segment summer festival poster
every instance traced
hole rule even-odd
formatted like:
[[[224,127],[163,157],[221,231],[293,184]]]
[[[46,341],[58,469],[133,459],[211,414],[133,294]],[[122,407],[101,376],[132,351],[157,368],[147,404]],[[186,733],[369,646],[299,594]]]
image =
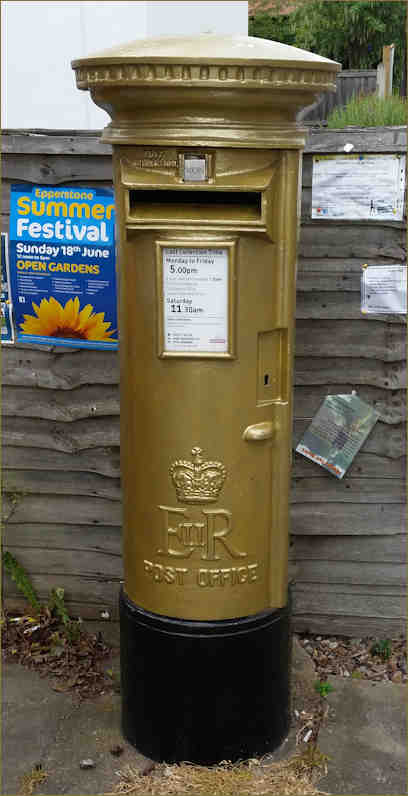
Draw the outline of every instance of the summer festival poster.
[[[113,190],[108,188],[92,188],[76,186],[38,186],[25,183],[11,185],[10,238],[10,268],[15,328],[18,341],[107,350],[117,350],[118,344],[115,261],[115,211]]]

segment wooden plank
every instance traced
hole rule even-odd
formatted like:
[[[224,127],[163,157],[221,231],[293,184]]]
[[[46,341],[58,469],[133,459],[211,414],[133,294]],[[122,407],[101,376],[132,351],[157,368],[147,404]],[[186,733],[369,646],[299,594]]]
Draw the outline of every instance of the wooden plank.
[[[53,352],[51,356],[49,352],[11,346],[3,349],[3,385],[38,387],[49,389],[71,389],[87,384],[119,384],[119,366],[117,352],[77,349],[73,352],[64,352],[61,348],[59,353]]]
[[[362,385],[367,385],[384,388],[395,391],[406,387],[406,366],[404,362],[390,363],[355,357],[356,358],[336,357],[327,358],[319,357],[304,357],[296,356],[295,361],[294,383],[296,387],[300,385],[325,385],[348,384],[352,389],[357,389]]]
[[[313,583],[334,583],[346,585],[350,583],[380,585],[391,585],[401,587],[401,596],[402,598],[406,579],[406,569],[405,565],[393,563],[373,563],[349,561],[313,561],[297,560],[298,568],[297,584],[308,582]]]
[[[391,563],[403,563],[406,559],[406,534],[390,536],[351,536],[296,536],[291,550],[291,558],[299,564],[306,560],[339,561]]]
[[[379,617],[397,619],[404,616],[405,602],[403,592],[398,596],[394,594],[388,597],[381,594],[372,593],[355,595],[348,593],[347,588],[343,587],[342,593],[332,593],[328,590],[324,592],[315,592],[312,587],[310,591],[303,588],[303,584],[297,583],[294,592],[294,612],[298,613],[317,614],[344,615],[349,616],[354,615],[372,617]]]
[[[365,319],[352,321],[344,321],[340,320],[332,321],[323,318],[311,324],[308,320],[298,320],[296,324],[296,337],[295,350],[297,356],[342,357],[355,357],[372,358],[388,362],[393,362],[405,360],[406,334],[404,326],[395,326],[379,321],[373,321],[367,324]],[[315,309],[315,318],[319,317],[320,308]],[[312,298],[315,294],[309,294]]]
[[[333,477],[329,473],[317,477],[294,477],[292,483],[291,502],[301,504],[311,502],[334,503],[338,502],[372,504],[404,503],[406,494],[406,484],[404,479],[385,479],[381,477],[375,478],[363,478],[355,477],[351,479],[347,477],[341,480]]]
[[[309,258],[299,257],[297,272],[297,287],[298,293],[309,291],[340,291],[341,293],[354,292],[360,293],[362,264],[366,263],[370,265],[385,265],[390,264],[390,259],[382,258],[319,258],[315,257]]]
[[[339,153],[344,154],[344,144],[353,143],[353,152],[371,153],[382,152],[388,153],[399,152],[405,154],[407,143],[407,126],[396,127],[379,127],[373,128],[351,127],[341,130],[315,129],[311,128],[308,135],[305,150],[306,157],[312,153]]]
[[[381,421],[392,425],[403,422],[406,417],[406,390],[389,391],[374,387],[362,385],[357,392],[359,398],[371,405],[379,412]],[[308,386],[297,385],[294,396],[294,414],[297,419],[312,419],[326,396],[334,394],[350,394],[350,384]]]
[[[27,495],[15,494],[12,499],[5,494],[2,504],[3,517],[4,521],[13,524],[32,523],[57,524],[86,525],[121,526],[122,522],[121,509],[121,504],[117,501],[102,498],[88,497],[83,496],[49,495],[45,501],[43,495]]]
[[[3,444],[14,446],[44,448],[72,453],[89,448],[94,448],[108,446],[118,446],[120,438],[119,423],[119,417],[102,417],[81,420],[65,423],[27,418],[16,418],[8,417],[3,422]]]
[[[9,552],[17,558],[19,562],[30,575],[47,575],[51,573],[55,576],[61,575],[95,580],[100,577],[103,581],[114,581],[119,582],[123,575],[122,559],[120,554],[108,554],[100,552],[82,550],[79,556],[77,550],[63,549],[21,547],[15,548],[12,544],[7,547]]]
[[[2,414],[7,417],[33,417],[64,422],[94,417],[119,415],[120,408],[118,387],[112,385],[86,386],[69,391],[37,389],[20,387],[5,387],[3,391]],[[405,394],[403,390],[390,392],[364,385],[357,390],[359,397],[376,408],[380,412],[381,420],[391,424],[400,423],[405,419],[406,411]],[[297,386],[295,393],[295,414],[298,419],[304,418],[311,419],[326,396],[332,394],[349,394],[351,385],[334,385]]]
[[[3,393],[2,412],[4,416],[29,417],[67,422],[92,417],[119,415],[120,410],[119,391],[116,385],[88,385],[68,391],[39,389],[27,387],[5,387]]]
[[[4,446],[2,450],[2,463],[3,469],[18,469],[67,471],[84,472],[92,472],[116,478],[120,477],[120,453],[119,446],[108,448],[102,447],[67,453],[42,448],[40,453],[36,447],[22,447]]]
[[[120,556],[122,547],[121,530],[118,526],[86,525],[76,525],[52,524],[16,523],[4,526],[3,545],[9,549],[11,545],[16,551],[15,556],[19,558],[18,548],[65,549],[82,553],[82,551],[95,552],[106,555]]]
[[[86,155],[108,156],[112,154],[112,145],[101,142],[101,131],[71,131],[67,134],[63,134],[63,131],[45,131],[14,130],[10,129],[2,133],[2,153],[7,154],[43,154],[65,156]]]
[[[406,457],[403,456],[399,459],[392,459],[368,453],[360,452],[347,472],[347,481],[356,477],[370,479],[383,479],[388,482],[391,479],[404,479],[406,471]],[[314,478],[320,478],[322,475],[322,468],[298,453],[295,453],[293,458],[292,467],[292,478],[306,477],[307,479]],[[382,489],[386,490],[386,483]],[[327,477],[334,478],[328,474]]]
[[[370,226],[355,222],[342,225],[335,222],[327,222],[327,227],[321,221],[303,223],[300,230],[299,249],[299,255],[308,258],[361,258],[366,262],[371,258],[395,258],[395,262],[404,260],[405,254],[404,244],[405,238],[404,230],[391,226],[382,225],[378,226]]]
[[[14,470],[3,469],[3,488],[5,493],[18,493],[40,495],[77,495],[106,498],[113,500],[120,501],[122,497],[119,479],[90,473],[65,471],[29,470],[18,469]]]
[[[70,597],[65,597],[65,602],[69,615],[73,618],[81,617],[82,620],[96,621],[106,620],[105,612],[108,612],[109,616],[107,624],[111,621],[119,621],[118,600],[119,589],[115,585],[111,593],[104,595],[104,600],[101,608],[101,602],[80,602]],[[4,598],[4,608],[12,615],[24,614],[29,613],[29,607],[26,601],[20,595],[14,594]],[[47,584],[43,584],[44,594],[39,594],[40,602],[46,603],[48,599]]]
[[[402,617],[397,619],[370,617],[324,615],[302,614],[298,612],[293,614],[292,621],[292,626],[295,633],[338,635],[359,638],[388,638],[397,639],[406,634],[406,619]]]
[[[291,506],[291,535],[315,535],[319,536],[336,535],[354,536],[404,534],[406,530],[406,510],[404,504],[375,504],[347,503],[340,502],[327,504],[317,502],[311,503],[295,504]]]
[[[343,321],[343,326],[349,326],[349,336],[353,338],[353,332],[359,328],[366,338],[371,339],[373,332],[376,337],[380,332],[375,330],[381,324],[391,324],[400,326],[400,337],[403,337],[406,324],[406,316],[401,314],[361,315],[361,292],[351,292],[310,290],[306,292],[297,292],[296,311],[297,327],[300,320],[316,320],[320,322],[325,319]],[[384,327],[384,336],[386,341],[388,330]],[[350,319],[354,323],[346,324],[344,319]],[[400,346],[398,351],[404,353]],[[397,329],[394,334],[399,334]]]
[[[383,423],[377,422],[373,429],[360,450],[366,453],[371,453],[382,456],[399,459],[405,452],[405,430],[403,426],[394,426],[390,427]],[[294,425],[293,438],[295,447],[309,425],[309,421],[295,420]]]
[[[84,618],[101,618],[101,613],[108,609],[112,619],[117,618],[117,606],[120,587],[120,578],[112,578],[76,576],[70,576],[63,573],[42,575],[43,574],[30,574],[30,578],[41,603],[47,603],[52,589],[63,588],[65,601],[71,615],[79,615]],[[13,581],[6,575],[4,586],[7,597],[6,606],[11,604],[15,606],[25,604]],[[73,610],[74,604],[78,610]]]

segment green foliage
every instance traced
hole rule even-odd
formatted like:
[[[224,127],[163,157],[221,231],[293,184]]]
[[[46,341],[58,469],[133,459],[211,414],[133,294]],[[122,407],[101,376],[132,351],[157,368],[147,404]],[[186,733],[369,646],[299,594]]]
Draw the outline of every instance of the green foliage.
[[[277,13],[274,14],[270,12],[262,11],[249,19],[248,31],[250,36],[268,39],[285,43],[293,46],[295,43],[295,31],[289,15],[278,13],[278,5],[277,7]]]
[[[66,608],[64,598],[64,588],[57,588],[52,590],[48,604],[50,611],[54,611],[61,621],[64,627],[64,631],[69,641],[73,641],[77,639],[81,631],[80,623],[70,619],[69,615]]]
[[[309,2],[302,2],[292,15],[292,22],[296,30],[296,46],[306,49],[340,62],[344,69],[375,69],[382,59],[382,46],[395,44],[394,74],[395,83],[401,80],[406,42],[405,26],[406,22],[406,2],[388,2],[388,0],[350,0],[346,2],[327,2],[327,0],[313,0]]]
[[[3,553],[3,564],[6,571],[15,583],[20,592],[22,593],[36,614],[41,613],[41,607],[37,596],[29,578],[25,570],[13,556],[10,552],[7,551]]]
[[[408,103],[396,95],[382,99],[372,93],[371,95],[354,95],[345,107],[335,108],[329,116],[327,120],[327,126],[332,129],[340,129],[349,126],[371,127],[384,126],[401,126],[406,124],[408,108]]]
[[[314,686],[315,690],[319,693],[321,697],[326,697],[330,692],[334,691],[334,687],[328,682],[322,681],[317,680],[316,682],[315,680]]]
[[[399,0],[392,2],[388,0],[347,0],[347,2],[330,2],[326,0],[297,0],[296,9],[290,14],[279,15],[280,0],[277,0],[275,13],[261,9],[250,21],[249,27],[250,35],[277,40],[287,44],[311,51],[339,62],[344,69],[375,69],[382,59],[382,46],[395,44],[394,70],[394,85],[399,85],[402,77],[404,60],[406,53],[406,3]]]
[[[371,655],[376,656],[380,656],[384,661],[389,659],[392,653],[391,642],[388,638],[383,640],[380,640],[376,642],[371,646],[370,651]]]

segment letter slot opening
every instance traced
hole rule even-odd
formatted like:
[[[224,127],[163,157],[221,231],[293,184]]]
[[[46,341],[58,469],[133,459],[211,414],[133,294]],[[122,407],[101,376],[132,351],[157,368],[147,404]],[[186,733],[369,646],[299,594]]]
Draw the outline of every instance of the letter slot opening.
[[[129,223],[139,223],[144,224],[161,220],[169,223],[186,222],[195,222],[217,224],[254,224],[259,225],[262,221],[262,191],[179,190],[143,190],[135,189],[128,192],[129,203],[128,218]]]

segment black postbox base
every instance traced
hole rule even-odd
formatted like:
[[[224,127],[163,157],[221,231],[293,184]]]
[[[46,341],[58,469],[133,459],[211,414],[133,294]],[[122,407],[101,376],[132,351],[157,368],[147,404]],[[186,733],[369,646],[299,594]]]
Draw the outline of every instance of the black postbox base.
[[[124,737],[143,754],[151,759],[170,763],[185,761],[209,765],[225,760],[233,761],[266,754],[277,748],[287,735],[289,728],[290,625],[288,608],[244,618],[211,622],[181,620],[156,615],[139,608],[122,592],[120,596],[122,723]]]

